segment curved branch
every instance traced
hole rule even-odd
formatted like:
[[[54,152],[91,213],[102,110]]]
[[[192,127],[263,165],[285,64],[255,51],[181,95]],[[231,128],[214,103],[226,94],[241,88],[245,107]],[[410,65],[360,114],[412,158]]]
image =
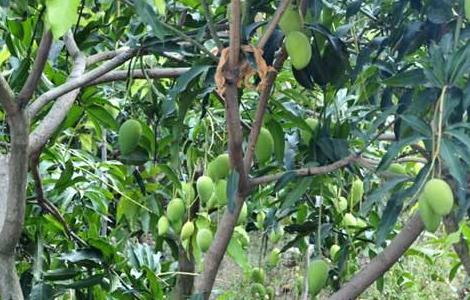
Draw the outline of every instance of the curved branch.
[[[30,105],[28,109],[28,114],[31,119],[39,112],[39,110],[52,100],[62,96],[78,88],[80,88],[86,85],[90,82],[121,65],[131,58],[137,53],[137,49],[130,49],[121,53],[115,57],[96,68],[86,73],[82,72],[81,76],[71,76],[71,80],[69,80],[65,83],[57,87],[50,90],[39,97],[32,103]],[[85,67],[86,61],[83,55],[83,67]]]
[[[38,84],[47,61],[52,42],[52,34],[50,30],[45,31],[42,37],[38,48],[36,57],[29,75],[26,81],[18,95],[17,100],[19,106],[24,107],[28,102],[31,98]]]
[[[45,117],[30,135],[29,140],[30,155],[34,155],[40,152],[49,139],[55,132],[67,115],[79,93],[80,89],[78,88],[70,91],[64,95],[58,98]],[[71,86],[68,83],[77,81],[84,77],[86,61],[85,57],[78,49],[72,35],[70,33],[65,40],[69,52],[74,58],[74,66],[71,73],[70,78],[63,86]]]
[[[348,165],[361,159],[361,157],[355,154],[351,154],[345,158],[328,165],[317,167],[302,168],[296,170],[283,172],[271,175],[268,175],[252,179],[250,183],[252,188],[253,187],[279,180],[284,174],[291,172],[295,172],[296,175],[300,177],[315,176],[315,175],[326,174],[332,172]]]
[[[415,214],[405,225],[392,241],[384,250],[384,251],[375,257],[365,266],[348,282],[340,289],[327,299],[331,300],[340,300],[355,299],[365,290],[381,276],[392,267],[420,235],[424,228],[422,221],[419,214]]]
[[[3,107],[5,110],[7,114],[12,114],[17,110],[17,106],[15,101],[15,97],[13,91],[12,91],[10,86],[3,76],[3,75],[0,74],[0,103]]]
[[[263,49],[266,44],[279,22],[283,14],[287,9],[290,3],[290,0],[282,0],[277,9],[266,31],[259,41],[257,45],[257,47]]]
[[[111,59],[127,51],[131,48],[125,47],[122,48],[114,50],[100,52],[92,55],[88,56],[86,60],[86,65],[89,66],[93,65],[100,62]]]
[[[130,77],[137,79],[146,79],[146,76],[153,79],[164,78],[174,78],[179,76],[185,73],[191,69],[189,68],[153,68],[147,69],[144,74],[143,69],[135,69],[130,73],[126,70],[118,70],[107,73],[96,79],[86,84],[85,86],[91,86],[114,81],[118,81],[125,80]]]

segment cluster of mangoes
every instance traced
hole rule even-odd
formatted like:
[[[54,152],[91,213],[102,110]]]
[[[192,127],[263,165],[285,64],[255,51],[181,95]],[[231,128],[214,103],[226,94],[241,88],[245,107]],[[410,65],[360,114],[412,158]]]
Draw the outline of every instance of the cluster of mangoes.
[[[427,231],[431,232],[435,232],[440,224],[443,217],[449,214],[453,208],[454,198],[452,190],[445,180],[435,178],[428,181],[425,185],[419,199],[418,209],[422,220]]]
[[[285,44],[286,50],[291,60],[291,62],[294,68],[300,70],[306,67],[310,62],[312,55],[312,51],[309,37],[304,33],[303,26],[303,18],[299,11],[298,7],[294,6],[290,6],[284,13],[280,19],[279,26],[285,35]]]

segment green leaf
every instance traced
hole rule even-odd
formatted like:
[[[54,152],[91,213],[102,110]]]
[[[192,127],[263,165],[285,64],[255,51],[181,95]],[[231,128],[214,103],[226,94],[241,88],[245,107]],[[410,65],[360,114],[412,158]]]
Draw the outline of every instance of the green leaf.
[[[227,250],[227,251],[229,255],[244,271],[248,271],[251,267],[249,263],[248,258],[245,251],[238,240],[239,239],[236,239],[232,238],[229,243]]]
[[[90,287],[96,285],[100,284],[103,282],[104,274],[100,274],[96,275],[93,275],[87,278],[73,282],[69,284],[59,285],[65,288],[76,289],[81,289]]]
[[[167,35],[167,31],[161,24],[158,20],[158,17],[154,11],[152,6],[148,4],[146,0],[134,0],[134,7],[142,22],[150,26],[151,27],[155,37],[159,39],[163,39]]]
[[[60,269],[50,270],[46,272],[43,274],[43,278],[46,280],[52,281],[65,280],[74,278],[82,272],[80,269],[72,268],[62,268]]]
[[[170,99],[175,99],[178,94],[186,90],[191,81],[204,72],[205,72],[211,68],[211,66],[207,65],[203,65],[201,66],[196,66],[191,68],[190,70],[183,74],[178,77],[175,83],[175,84],[168,93]]]
[[[410,70],[399,73],[395,75],[384,80],[383,81],[384,84],[390,87],[413,87],[425,84],[426,81],[423,70],[419,69],[413,69],[415,70]]]
[[[97,105],[90,105],[92,106],[87,106],[85,109],[87,113],[88,114],[92,116],[96,121],[104,125],[108,128],[113,130],[117,130],[119,126],[117,122],[114,118],[104,107]]]
[[[277,160],[280,164],[283,164],[284,153],[285,147],[285,141],[284,132],[280,123],[278,122],[273,118],[266,125],[267,128],[271,133],[273,137],[274,143],[274,153]]]
[[[65,169],[62,171],[61,175],[57,181],[56,181],[54,189],[58,190],[59,192],[64,190],[68,187],[70,186],[72,177],[74,172],[74,168],[73,164],[71,160],[68,160],[65,165]]]
[[[46,7],[45,22],[52,32],[54,39],[56,40],[63,36],[77,21],[78,17],[78,8],[80,4],[80,0],[46,0]]]
[[[154,0],[154,4],[157,10],[158,14],[163,15],[163,17],[166,13],[166,4],[165,0]]]
[[[377,171],[385,171],[389,166],[398,153],[400,152],[402,148],[419,140],[421,137],[416,135],[400,140],[396,142],[392,143],[387,152],[382,158],[377,168]]]
[[[274,187],[274,192],[278,192],[279,191],[283,188],[291,181],[296,178],[297,178],[297,175],[295,171],[287,171],[282,175],[276,183]]]
[[[289,208],[296,203],[307,190],[310,187],[313,180],[313,177],[305,177],[300,180],[300,181],[295,187],[293,190],[288,193],[281,206],[281,210],[286,210],[284,209]]]

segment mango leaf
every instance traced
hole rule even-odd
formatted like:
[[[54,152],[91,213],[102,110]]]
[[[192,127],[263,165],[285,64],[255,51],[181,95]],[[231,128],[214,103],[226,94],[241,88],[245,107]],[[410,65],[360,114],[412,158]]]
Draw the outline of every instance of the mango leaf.
[[[113,130],[117,130],[119,126],[117,122],[114,118],[104,107],[97,105],[86,106],[85,110],[87,114],[92,116],[97,122],[102,124],[106,127]]]
[[[71,183],[71,179],[73,175],[74,171],[74,167],[72,161],[68,160],[65,165],[65,169],[62,171],[61,175],[57,181],[56,181],[54,189],[55,189],[60,192],[66,189]]]
[[[392,143],[387,152],[382,158],[377,168],[377,171],[383,171],[387,169],[393,160],[403,147],[413,143],[417,141],[422,137],[415,134],[413,136],[397,141],[393,143]]]
[[[42,275],[45,280],[54,281],[65,280],[74,278],[82,272],[80,269],[74,268],[62,268],[60,269],[50,270],[46,272]]]
[[[424,73],[422,69],[414,69],[399,73],[395,75],[384,80],[383,81],[384,84],[390,87],[413,87],[421,85],[426,83],[426,79]]]
[[[200,65],[202,66],[197,66],[193,67],[188,71],[177,78],[175,83],[168,93],[170,99],[175,99],[178,94],[186,90],[191,81],[195,79],[198,76],[210,69],[212,67],[208,65]]]
[[[93,275],[87,278],[81,280],[75,281],[69,284],[62,284],[57,286],[60,286],[65,288],[76,289],[81,289],[90,287],[96,285],[100,284],[103,282],[104,274],[99,274],[97,275]]]
[[[80,0],[70,0],[66,1],[62,0],[46,0],[46,8],[45,21],[47,25],[50,29],[52,33],[55,40],[59,39],[61,37],[77,22],[78,16],[78,8],[80,4]]]
[[[313,180],[313,177],[305,177],[300,180],[300,181],[295,187],[295,188],[288,193],[285,199],[284,199],[280,209],[284,210],[287,208],[289,208],[296,203],[307,190],[310,187]]]
[[[229,243],[227,250],[227,251],[229,255],[244,271],[248,271],[251,267],[248,260],[246,253],[240,243],[237,239],[232,238]]]
[[[155,37],[159,39],[163,39],[167,34],[168,29],[165,29],[158,20],[158,17],[154,10],[152,6],[148,4],[146,0],[134,0],[134,7],[142,22],[150,26],[151,27]]]
[[[282,175],[276,183],[274,187],[274,192],[278,192],[279,191],[287,185],[288,183],[298,177],[295,171],[287,171]]]

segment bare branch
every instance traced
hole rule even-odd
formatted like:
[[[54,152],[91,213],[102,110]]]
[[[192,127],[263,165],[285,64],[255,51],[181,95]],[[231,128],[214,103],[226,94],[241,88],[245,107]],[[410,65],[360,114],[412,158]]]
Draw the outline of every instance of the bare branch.
[[[63,121],[67,115],[79,93],[80,89],[78,88],[70,91],[64,95],[58,98],[46,116],[30,135],[29,140],[30,154],[34,155],[40,152],[41,150]],[[70,34],[66,40],[67,48],[74,58],[74,65],[69,79],[63,86],[71,86],[68,83],[77,81],[84,77],[83,73],[85,72],[86,59],[83,54],[77,51],[78,49],[73,38]]]
[[[254,122],[249,136],[247,148],[244,161],[244,168],[248,174],[253,160],[253,156],[256,144],[262,125],[267,103],[271,94],[272,87],[279,71],[287,58],[287,54],[283,48],[278,53],[274,66],[273,70],[269,71],[267,77],[266,84],[261,92],[256,113]]]
[[[28,109],[28,114],[31,119],[39,112],[39,110],[52,100],[62,96],[78,88],[80,88],[86,85],[90,82],[116,68],[134,56],[138,49],[130,49],[120,54],[96,68],[86,73],[82,73],[81,76],[71,76],[71,80],[69,80],[65,83],[44,93],[33,102]],[[83,67],[85,67],[86,61],[83,56]]]
[[[296,175],[300,177],[314,176],[324,174],[330,173],[334,171],[339,169],[359,160],[360,157],[355,154],[351,154],[345,158],[328,165],[317,167],[302,168],[292,171],[287,171],[290,172],[295,172]],[[253,187],[279,180],[283,176],[288,172],[281,172],[276,174],[259,177],[252,179],[250,183],[252,188]]]
[[[336,300],[355,299],[374,282],[394,265],[398,260],[413,243],[424,229],[422,221],[419,214],[415,214],[405,225],[403,228],[398,234],[384,250],[384,251],[375,257],[364,267],[358,273],[354,275],[352,279],[330,297],[329,300]]]
[[[275,12],[269,25],[266,30],[266,31],[259,41],[257,45],[257,47],[262,49],[265,45],[274,31],[280,20],[283,14],[287,9],[290,3],[290,0],[282,0]]]
[[[15,112],[17,110],[17,106],[15,102],[15,97],[13,92],[10,87],[10,86],[3,76],[0,73],[0,103],[4,108],[7,114],[11,114]]]
[[[110,72],[86,84],[86,86],[91,86],[114,81],[118,81],[125,80],[130,77],[136,79],[144,79],[148,77],[153,79],[164,78],[174,78],[179,76],[185,73],[191,69],[189,68],[152,68],[147,70],[146,69],[144,73],[142,69],[135,69],[130,73],[126,70],[118,70]]]
[[[127,51],[129,51],[129,47],[124,47],[119,49],[115,50],[106,51],[97,53],[93,55],[88,56],[86,60],[86,65],[89,66],[93,65],[100,62],[111,59]]]
[[[231,68],[238,68],[239,59],[240,45],[240,35],[241,23],[240,12],[241,14],[240,7],[240,0],[231,0],[231,12],[232,16],[230,20],[230,39],[229,60],[229,64]]]
[[[26,81],[18,95],[17,102],[20,107],[24,107],[28,102],[31,98],[38,84],[47,61],[52,42],[52,34],[49,30],[44,32],[39,45],[34,63],[31,71]]]

